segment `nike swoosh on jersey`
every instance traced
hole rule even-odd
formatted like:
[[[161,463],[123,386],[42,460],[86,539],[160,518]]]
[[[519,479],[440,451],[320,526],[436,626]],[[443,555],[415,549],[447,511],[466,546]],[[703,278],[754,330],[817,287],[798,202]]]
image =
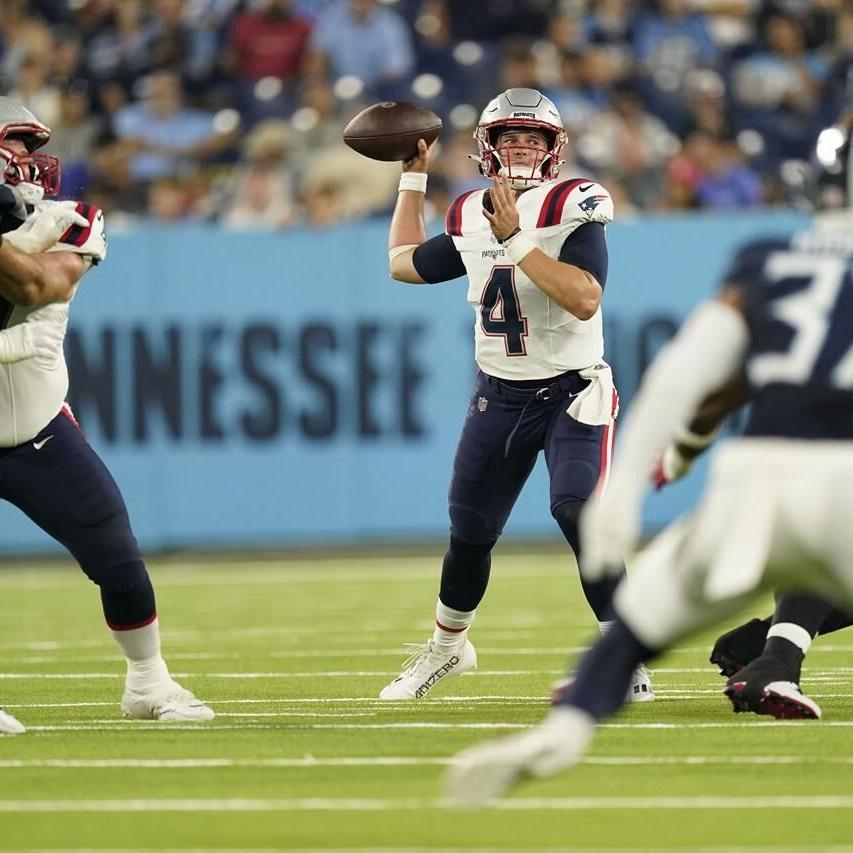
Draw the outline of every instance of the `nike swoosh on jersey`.
[[[34,441],[33,446],[36,451],[41,450],[44,445],[55,436],[51,434],[40,441]]]
[[[594,184],[590,183],[589,184],[583,185],[579,185],[578,189],[582,192],[586,192],[594,186]]]

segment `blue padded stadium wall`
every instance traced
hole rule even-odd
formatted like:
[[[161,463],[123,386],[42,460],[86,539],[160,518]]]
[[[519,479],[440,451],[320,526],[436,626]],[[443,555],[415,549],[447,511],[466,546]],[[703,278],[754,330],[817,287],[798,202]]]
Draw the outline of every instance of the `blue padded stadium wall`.
[[[464,281],[412,288],[387,277],[386,224],[380,220],[334,230],[245,235],[201,227],[147,227],[111,237],[108,261],[87,276],[75,300],[66,348],[71,374],[71,400],[83,428],[112,471],[125,494],[136,532],[144,548],[289,546],[442,537],[447,531],[446,493],[454,448],[473,378],[471,323]],[[695,302],[714,291],[732,249],[743,239],[801,228],[804,218],[790,212],[744,215],[645,216],[609,226],[610,273],[604,301],[607,358],[614,367],[625,413],[642,370]],[[506,537],[554,535],[541,462],[507,525]],[[55,545],[14,508],[0,502],[0,554],[52,551]],[[645,519],[649,529],[659,527],[692,502],[702,482],[701,468],[685,482],[651,499]]]

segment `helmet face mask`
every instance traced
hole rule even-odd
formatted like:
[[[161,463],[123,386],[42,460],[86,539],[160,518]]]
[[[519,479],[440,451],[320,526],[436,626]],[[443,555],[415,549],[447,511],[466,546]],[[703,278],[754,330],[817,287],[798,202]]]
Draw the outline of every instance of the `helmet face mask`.
[[[479,164],[481,173],[486,177],[505,176],[513,188],[523,190],[556,178],[562,163],[560,156],[567,139],[560,116],[552,102],[535,89],[516,88],[507,90],[492,101],[483,112],[474,133],[480,156],[473,157]],[[535,133],[542,136],[545,141],[545,147],[513,142],[506,144],[500,144],[501,135],[512,131]],[[513,151],[531,152],[533,157],[513,157]]]

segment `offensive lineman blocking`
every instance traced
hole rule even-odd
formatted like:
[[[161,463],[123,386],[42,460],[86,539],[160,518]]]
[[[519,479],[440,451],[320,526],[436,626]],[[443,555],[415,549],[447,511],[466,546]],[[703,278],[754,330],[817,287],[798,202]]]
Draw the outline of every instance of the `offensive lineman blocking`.
[[[213,711],[172,680],[160,652],[159,628],[153,589],[129,522],[126,508],[116,483],[86,440],[64,399],[69,386],[63,344],[71,301],[82,276],[107,255],[103,213],[87,203],[43,201],[59,190],[59,160],[36,152],[50,137],[50,130],[18,102],[0,96],[0,394],[0,497],[18,507],[47,533],[66,547],[100,590],[105,619],[128,664],[121,709],[127,717],[168,721],[201,721],[213,719]],[[21,733],[25,728],[12,715],[0,710],[0,733]]]
[[[476,666],[476,653],[466,634],[488,584],[491,552],[540,451],[544,451],[550,477],[550,509],[575,555],[580,558],[577,516],[607,470],[618,401],[609,366],[604,362],[600,304],[608,268],[605,227],[613,218],[613,203],[605,188],[585,178],[557,181],[566,134],[555,106],[537,90],[516,87],[501,94],[485,108],[475,132],[481,174],[494,180],[491,189],[463,193],[447,210],[445,233],[427,241],[423,220],[423,202],[431,151],[421,139],[417,156],[403,164],[398,199],[389,233],[390,276],[411,284],[436,283],[468,275],[468,301],[475,312],[476,360],[479,372],[456,453],[449,496],[450,542],[443,564],[433,637],[404,664],[403,672],[380,692],[381,699],[420,699],[439,681]],[[582,583],[602,630],[608,627],[610,599],[619,577]],[[640,666],[630,690],[631,699],[643,702],[654,698],[647,672]]]

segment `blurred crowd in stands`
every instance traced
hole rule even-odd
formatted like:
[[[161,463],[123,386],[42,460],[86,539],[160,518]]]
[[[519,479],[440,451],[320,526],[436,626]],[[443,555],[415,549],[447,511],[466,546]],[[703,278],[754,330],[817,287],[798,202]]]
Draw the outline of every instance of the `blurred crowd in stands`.
[[[538,87],[557,103],[570,137],[563,174],[595,177],[612,191],[619,216],[647,211],[742,209],[787,204],[795,197],[817,133],[853,106],[853,3],[843,0],[268,0],[0,0],[0,92],[21,100],[55,132],[47,151],[62,156],[64,197],[83,197],[105,208],[114,225],[144,218],[217,222],[232,229],[279,229],[302,225],[318,228],[391,210],[400,166],[366,160],[341,144],[342,127],[359,109],[380,99],[412,100],[436,110],[446,123],[428,192],[429,210],[439,217],[456,194],[483,183],[468,155],[475,151],[471,135],[482,107],[499,91],[512,86]]]

